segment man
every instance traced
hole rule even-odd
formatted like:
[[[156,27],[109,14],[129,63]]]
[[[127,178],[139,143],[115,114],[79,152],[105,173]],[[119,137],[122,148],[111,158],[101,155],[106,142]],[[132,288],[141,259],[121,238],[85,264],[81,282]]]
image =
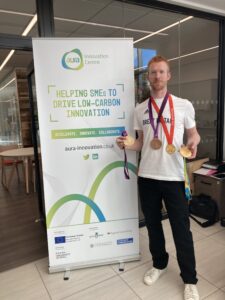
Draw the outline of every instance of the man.
[[[190,227],[188,208],[188,202],[185,197],[184,178],[184,161],[179,151],[183,143],[184,130],[187,136],[187,146],[191,152],[190,158],[196,157],[197,150],[197,146],[200,141],[200,137],[196,129],[194,108],[188,100],[182,99],[168,93],[167,88],[167,83],[171,77],[169,63],[164,57],[158,55],[151,59],[148,65],[148,78],[151,88],[151,97],[136,107],[134,115],[134,129],[138,132],[138,137],[132,146],[125,146],[124,142],[127,137],[118,137],[116,141],[118,146],[122,149],[125,147],[130,150],[141,151],[141,159],[138,174],[138,185],[141,204],[149,236],[149,246],[153,261],[153,268],[148,271],[144,276],[144,283],[151,286],[166,270],[169,257],[165,247],[165,241],[161,221],[162,217],[161,215],[162,199],[164,200],[172,230],[177,253],[177,258],[181,273],[181,276],[185,285],[184,292],[184,300],[198,300],[199,297],[196,285],[197,281],[195,266],[195,259],[192,235]]]

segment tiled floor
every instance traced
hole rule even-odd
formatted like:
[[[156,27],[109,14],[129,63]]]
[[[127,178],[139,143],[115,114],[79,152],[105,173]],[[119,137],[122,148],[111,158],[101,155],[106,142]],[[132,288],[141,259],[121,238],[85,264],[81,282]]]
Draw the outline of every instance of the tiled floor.
[[[125,272],[118,272],[118,265],[110,265],[99,267],[71,271],[70,279],[66,281],[63,280],[63,273],[48,274],[48,259],[46,258],[37,261],[2,273],[0,275],[0,299],[9,300],[43,300],[52,299],[57,300],[61,299],[72,300],[128,300],[144,299],[161,300],[181,300],[183,296],[183,285],[179,273],[172,237],[168,220],[163,221],[167,244],[167,248],[170,254],[170,259],[168,269],[164,276],[151,287],[145,286],[142,281],[143,275],[147,269],[151,267],[152,263],[150,255],[148,251],[148,241],[146,228],[140,228],[140,244],[142,259],[138,262],[125,263]],[[198,276],[199,280],[198,285],[201,299],[212,300],[225,300],[225,228],[221,227],[219,223],[209,228],[202,228],[192,221],[191,225],[195,244]]]

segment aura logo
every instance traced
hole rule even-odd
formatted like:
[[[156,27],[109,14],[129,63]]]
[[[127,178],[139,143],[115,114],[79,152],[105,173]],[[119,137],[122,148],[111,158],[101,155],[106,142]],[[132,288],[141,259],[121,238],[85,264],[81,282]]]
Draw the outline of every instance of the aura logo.
[[[69,52],[67,52],[63,55],[62,60],[62,66],[66,69],[75,70],[79,70],[84,66],[83,57],[81,51],[78,49],[74,49]]]

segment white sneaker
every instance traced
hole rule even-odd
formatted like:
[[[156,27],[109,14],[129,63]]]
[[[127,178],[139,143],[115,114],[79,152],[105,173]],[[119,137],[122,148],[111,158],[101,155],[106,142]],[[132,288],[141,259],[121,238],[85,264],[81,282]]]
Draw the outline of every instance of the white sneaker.
[[[160,270],[162,269],[158,269],[153,267],[154,268],[152,268],[148,271],[145,273],[144,278],[144,283],[147,285],[151,285],[155,283],[159,278],[161,275],[165,273],[166,269],[167,268]]]
[[[184,295],[184,300],[199,300],[200,298],[199,299],[199,294],[197,288],[195,284],[185,284]]]

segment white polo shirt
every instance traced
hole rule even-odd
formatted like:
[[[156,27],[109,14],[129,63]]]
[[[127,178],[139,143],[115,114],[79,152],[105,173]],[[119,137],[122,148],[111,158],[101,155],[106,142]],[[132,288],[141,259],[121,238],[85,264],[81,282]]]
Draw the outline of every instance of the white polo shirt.
[[[161,123],[159,124],[158,137],[162,142],[162,147],[156,151],[150,147],[150,143],[154,136],[153,130],[149,120],[148,104],[149,98],[142,103],[136,106],[134,114],[134,129],[143,131],[143,145],[141,153],[141,159],[139,169],[138,176],[160,180],[175,181],[184,181],[184,165],[183,158],[177,150],[174,154],[168,154],[166,151],[166,147],[168,143],[163,129]],[[174,131],[173,144],[176,148],[178,150],[183,143],[184,128],[189,129],[196,126],[195,119],[195,112],[193,106],[190,101],[171,95],[173,101],[175,120],[175,126]],[[168,100],[163,112],[163,116],[169,133],[170,133],[171,116],[170,115],[169,101]],[[155,127],[158,115],[153,106],[152,109]],[[159,99],[154,99],[158,107],[160,108],[163,98]]]

